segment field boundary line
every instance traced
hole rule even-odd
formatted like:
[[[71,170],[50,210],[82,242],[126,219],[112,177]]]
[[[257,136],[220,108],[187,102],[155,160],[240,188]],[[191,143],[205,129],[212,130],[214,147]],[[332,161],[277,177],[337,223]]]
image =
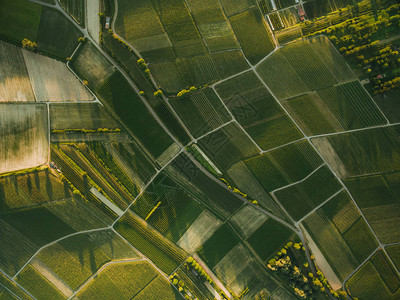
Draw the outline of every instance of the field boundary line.
[[[210,85],[209,86],[209,87],[214,89],[215,86],[220,84],[224,82],[234,78],[243,74],[247,72],[249,72],[253,69],[250,67],[247,69],[242,71],[228,77],[224,79],[218,81]]]
[[[20,300],[22,300],[22,299],[9,289],[3,284],[1,282],[0,285],[1,286],[11,294],[15,297]]]
[[[146,261],[146,259],[142,257],[141,258],[131,259],[126,259],[111,261],[104,264],[93,274],[82,283],[73,293],[69,298],[68,296],[68,300],[71,299],[80,291],[87,285],[104,270],[104,269],[113,264],[117,264],[124,263],[140,261]]]
[[[292,141],[288,143],[275,147],[268,150],[262,151],[261,155],[262,154],[265,154],[276,150],[290,145],[293,144],[300,142],[305,140],[306,138],[302,137],[304,138],[301,138],[297,140]]]
[[[111,229],[110,225],[109,227],[105,227],[101,228],[93,229],[82,231],[77,232],[67,235],[56,240],[43,246],[36,251],[33,255],[20,269],[13,277],[14,280],[20,273],[35,257],[40,251],[46,248],[63,240],[76,235],[94,232],[98,231],[107,230]]]
[[[27,290],[21,285],[13,278],[8,275],[7,273],[0,269],[0,273],[4,275],[6,278],[12,282],[24,292],[33,299],[36,300],[36,297],[35,297]]]
[[[217,131],[231,123],[235,122],[234,118],[233,120],[232,118],[231,120],[225,123],[210,131],[197,138],[196,138],[192,141],[196,143],[198,140],[202,139],[207,136]]]
[[[323,163],[309,174],[307,176],[300,180],[276,189],[270,192],[273,195],[275,195],[276,192],[287,188],[303,182],[309,178],[320,169],[325,166],[326,166],[326,164],[325,162]]]
[[[316,135],[310,136],[308,136],[308,139],[318,138],[323,137],[339,135],[348,133],[352,133],[362,131],[371,130],[380,128],[384,128],[394,126],[400,125],[400,122],[395,122],[397,123],[391,123],[382,125],[378,125],[367,127],[356,129],[348,130],[344,131],[336,132],[329,133]]]
[[[298,224],[304,221],[305,219],[316,211],[327,203],[341,193],[341,192],[345,191],[344,187],[341,188],[341,189],[336,192],[323,202],[317,206],[304,216],[298,221],[296,223]]]

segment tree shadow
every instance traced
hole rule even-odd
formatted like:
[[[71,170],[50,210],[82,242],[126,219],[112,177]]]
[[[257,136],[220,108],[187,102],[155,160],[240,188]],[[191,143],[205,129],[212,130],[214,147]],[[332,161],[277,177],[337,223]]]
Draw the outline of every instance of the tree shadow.
[[[46,190],[47,194],[49,197],[49,199],[53,199],[53,189],[49,175],[49,172],[46,171],[46,181],[45,186],[46,184]]]

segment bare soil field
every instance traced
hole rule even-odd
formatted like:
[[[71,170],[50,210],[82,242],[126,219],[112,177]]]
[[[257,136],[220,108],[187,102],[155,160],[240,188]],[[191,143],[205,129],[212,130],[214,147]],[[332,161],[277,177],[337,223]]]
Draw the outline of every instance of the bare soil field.
[[[49,144],[47,107],[43,104],[5,104],[0,104],[0,173],[8,172],[38,166],[47,162],[49,150]]]
[[[95,40],[97,44],[100,44],[100,22],[99,18],[100,6],[99,0],[91,0],[86,2],[87,11],[87,25],[89,33],[94,40]]]
[[[81,82],[70,72],[64,63],[51,58],[28,51],[24,50],[22,52],[35,95],[38,102],[59,101],[90,101],[95,99]]]
[[[15,101],[35,101],[35,97],[32,88],[22,52],[20,48],[2,41],[0,41],[0,55],[1,59],[0,68],[0,102]]]

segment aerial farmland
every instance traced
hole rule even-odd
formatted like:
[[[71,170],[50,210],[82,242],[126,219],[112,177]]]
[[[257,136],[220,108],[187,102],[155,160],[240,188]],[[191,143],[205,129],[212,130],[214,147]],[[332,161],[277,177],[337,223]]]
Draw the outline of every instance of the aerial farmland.
[[[398,300],[400,296],[400,3],[396,0],[6,0],[0,0],[0,210],[0,299],[25,300],[73,299],[136,300],[296,300]]]

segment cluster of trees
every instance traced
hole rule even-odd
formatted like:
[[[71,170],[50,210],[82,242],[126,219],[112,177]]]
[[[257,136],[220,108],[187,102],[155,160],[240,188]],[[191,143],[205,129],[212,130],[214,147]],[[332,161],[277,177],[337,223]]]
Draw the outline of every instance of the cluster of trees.
[[[392,44],[383,45],[377,40],[371,41],[380,36],[389,37],[389,32],[398,33],[400,28],[400,4],[395,4],[386,9],[379,11],[377,15],[373,17],[372,13],[356,18],[350,19],[344,22],[321,31],[321,33],[327,34],[331,41],[348,60],[362,67],[372,83],[374,94],[380,94],[397,87],[397,81],[394,74],[389,71],[400,67],[400,54]]]
[[[303,263],[303,267],[295,266],[294,259],[299,257],[299,254],[305,257],[302,252],[305,252],[305,247],[301,242],[299,243],[288,242],[273,258],[268,261],[267,267],[272,271],[277,273],[289,281],[296,296],[300,299],[311,299],[314,291],[318,291],[322,293],[326,293],[328,292],[334,297],[338,299],[347,299],[347,293],[343,291],[336,291],[332,289],[322,272],[317,268],[316,276],[310,272],[306,273],[309,266],[307,262]],[[310,259],[315,260],[315,258],[312,254]],[[295,255],[295,251],[302,251],[300,252]]]
[[[181,97],[189,93],[196,91],[198,89],[194,86],[193,86],[188,89],[190,90],[185,89],[181,90],[177,95],[177,97]]]
[[[33,42],[26,38],[25,37],[22,41],[22,45],[24,49],[25,48],[32,51],[37,50],[37,43],[35,42]]]
[[[137,63],[139,67],[145,74],[148,79],[150,78],[150,73],[151,75],[150,69],[149,69],[147,64],[143,58],[141,58],[137,60]]]
[[[297,266],[293,263],[289,252],[294,248],[295,250],[300,251],[301,249],[305,250],[302,243],[298,243],[288,242],[273,258],[269,260],[267,266],[271,271],[276,272],[289,281],[291,285],[296,296],[300,299],[308,299],[312,298],[313,290],[312,286],[307,277],[303,274],[302,269]],[[304,266],[307,268],[308,264]]]
[[[188,300],[194,299],[194,298],[193,294],[185,284],[179,277],[177,273],[172,274],[169,278],[172,283],[183,295],[184,292],[184,298]]]

